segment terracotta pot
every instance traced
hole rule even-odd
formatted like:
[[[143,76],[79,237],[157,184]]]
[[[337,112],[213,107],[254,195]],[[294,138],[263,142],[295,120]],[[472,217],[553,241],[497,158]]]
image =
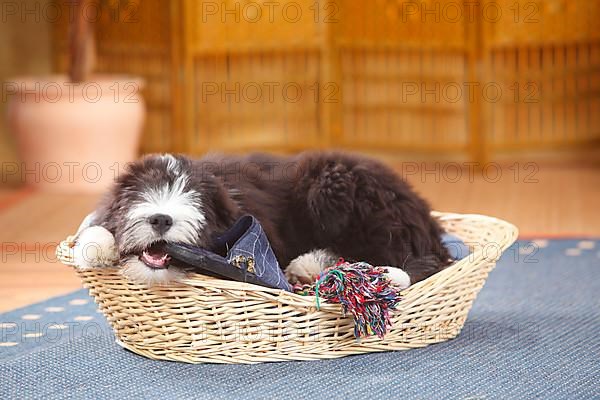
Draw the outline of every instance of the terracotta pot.
[[[140,79],[121,76],[96,76],[88,82],[77,84],[70,83],[65,76],[49,76],[51,77],[16,79],[5,84],[5,92],[12,94],[8,108],[9,125],[16,138],[17,146],[22,162],[18,171],[14,169],[24,183],[46,190],[77,192],[99,192],[105,190],[127,163],[136,159],[145,113],[145,106],[140,93],[144,82]]]

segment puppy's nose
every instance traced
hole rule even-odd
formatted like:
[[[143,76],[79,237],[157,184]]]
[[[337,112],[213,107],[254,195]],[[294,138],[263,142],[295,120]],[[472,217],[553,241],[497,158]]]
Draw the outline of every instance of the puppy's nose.
[[[149,222],[154,230],[161,234],[162,234],[169,230],[172,226],[173,222],[172,218],[168,215],[162,214],[155,214],[149,217]]]

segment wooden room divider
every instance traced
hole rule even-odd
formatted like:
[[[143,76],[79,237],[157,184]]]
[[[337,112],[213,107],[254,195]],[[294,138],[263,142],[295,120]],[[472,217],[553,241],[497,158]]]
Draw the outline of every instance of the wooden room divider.
[[[149,112],[142,152],[177,151],[199,154],[209,150],[239,151],[252,150],[295,151],[308,148],[338,147],[361,150],[449,152],[466,154],[473,160],[483,162],[498,151],[562,146],[593,142],[600,138],[600,31],[594,27],[600,17],[600,3],[586,0],[485,0],[473,1],[433,0],[421,1],[375,0],[368,2],[345,0],[297,0],[265,1],[124,0],[100,2],[97,14],[98,73],[129,73],[143,76],[148,84],[144,90]],[[67,57],[65,41],[68,21],[62,17],[55,27],[57,70],[65,70]]]

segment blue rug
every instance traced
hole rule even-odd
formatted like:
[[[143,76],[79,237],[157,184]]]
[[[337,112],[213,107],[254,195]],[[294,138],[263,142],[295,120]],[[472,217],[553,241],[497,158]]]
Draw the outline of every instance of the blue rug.
[[[476,301],[463,332],[455,340],[415,350],[362,355],[324,361],[272,363],[256,365],[193,365],[149,360],[118,347],[106,322],[84,290],[0,315],[0,393],[3,399],[62,398],[122,399],[126,398],[231,399],[243,398],[330,399],[356,398],[369,399],[415,398],[424,399],[506,399],[510,398],[573,399],[600,399],[600,241],[545,241],[519,242],[506,252]]]

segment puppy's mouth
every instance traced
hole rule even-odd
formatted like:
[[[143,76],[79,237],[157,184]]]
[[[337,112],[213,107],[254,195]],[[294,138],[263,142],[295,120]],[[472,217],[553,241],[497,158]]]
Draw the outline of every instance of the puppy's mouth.
[[[141,252],[143,253],[138,257],[144,264],[150,268],[155,269],[166,269],[169,267],[171,259],[170,255],[166,251],[166,241],[161,241],[153,244]]]

